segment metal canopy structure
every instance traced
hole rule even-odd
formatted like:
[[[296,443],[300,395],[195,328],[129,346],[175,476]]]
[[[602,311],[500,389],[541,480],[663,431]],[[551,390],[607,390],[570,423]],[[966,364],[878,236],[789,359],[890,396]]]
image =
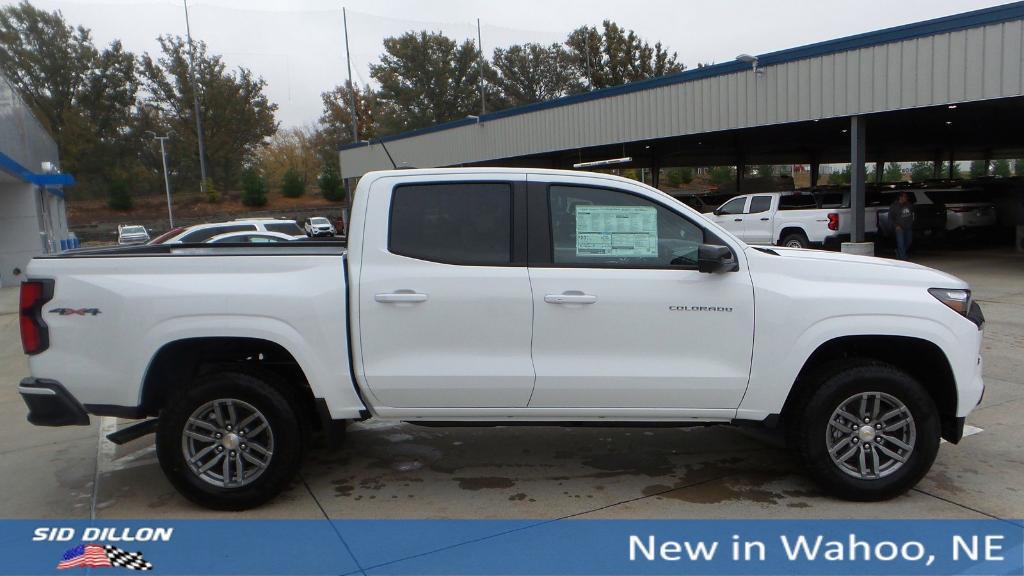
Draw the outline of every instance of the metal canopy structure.
[[[632,162],[619,167],[643,167],[807,163],[865,162],[1019,157],[1024,149],[1024,138],[1018,128],[1024,118],[1024,1],[756,56],[648,80],[501,111],[341,147],[341,172],[346,179],[392,166],[381,140],[399,166],[423,167],[497,165],[571,168],[573,164],[610,158],[630,157]],[[855,200],[864,190],[854,185]]]

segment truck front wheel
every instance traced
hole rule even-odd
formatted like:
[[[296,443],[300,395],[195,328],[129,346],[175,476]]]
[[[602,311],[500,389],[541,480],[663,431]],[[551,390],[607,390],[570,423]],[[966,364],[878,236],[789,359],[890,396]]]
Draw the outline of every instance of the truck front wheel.
[[[824,488],[840,498],[857,501],[875,501],[889,499],[910,490],[928,472],[936,456],[940,439],[940,423],[934,402],[925,389],[912,377],[890,365],[869,361],[859,361],[845,364],[827,373],[807,399],[802,409],[795,414],[797,421],[791,424],[791,439],[800,458],[812,477]]]
[[[257,506],[271,499],[283,490],[300,465],[303,451],[302,432],[292,403],[276,388],[258,374],[226,371],[203,375],[190,387],[171,400],[161,412],[156,437],[157,452],[162,469],[175,488],[193,502],[209,508],[227,510],[240,510]]]

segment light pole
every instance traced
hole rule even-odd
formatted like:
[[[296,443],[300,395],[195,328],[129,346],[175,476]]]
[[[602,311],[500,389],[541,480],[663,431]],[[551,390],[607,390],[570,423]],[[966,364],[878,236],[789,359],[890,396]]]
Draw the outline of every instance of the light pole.
[[[206,194],[207,176],[205,153],[205,142],[201,116],[201,111],[198,94],[199,88],[195,77],[194,47],[190,31],[190,25],[188,11],[187,0],[183,0],[186,24],[187,39],[189,50],[189,66],[190,82],[192,86],[194,110],[198,143],[201,176],[200,187],[200,192]]]
[[[174,227],[173,215],[170,186],[166,160],[165,141],[169,139],[169,135],[159,136],[154,132],[148,130],[147,133],[152,135],[154,139],[158,140],[160,144],[163,173],[165,184],[169,222],[169,229],[173,229]]]

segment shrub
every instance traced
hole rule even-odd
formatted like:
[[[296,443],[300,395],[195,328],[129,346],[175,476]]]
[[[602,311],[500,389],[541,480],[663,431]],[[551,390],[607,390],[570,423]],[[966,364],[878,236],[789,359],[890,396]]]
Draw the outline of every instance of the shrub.
[[[341,178],[336,169],[328,162],[319,178],[318,185],[321,193],[324,198],[330,201],[343,201],[346,196],[342,184]]]
[[[242,176],[242,203],[247,206],[262,206],[267,203],[266,192],[266,184],[264,179],[257,169],[249,167],[244,170]]]
[[[293,167],[289,167],[283,175],[281,192],[285,197],[294,198],[301,197],[305,192],[305,181],[299,171]]]
[[[212,180],[208,178],[205,181],[205,187],[206,201],[209,203],[219,203],[221,198],[220,197],[220,193]]]
[[[113,179],[108,186],[108,207],[113,210],[122,211],[130,211],[133,207],[133,199],[130,193],[128,185],[124,180],[118,179]]]

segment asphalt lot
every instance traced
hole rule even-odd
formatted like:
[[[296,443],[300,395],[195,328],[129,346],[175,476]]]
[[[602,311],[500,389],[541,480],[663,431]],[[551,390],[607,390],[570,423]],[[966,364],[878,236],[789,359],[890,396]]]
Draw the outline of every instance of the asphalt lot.
[[[313,451],[299,478],[286,493],[265,507],[230,517],[271,518],[665,518],[1024,518],[1024,426],[1019,425],[1024,403],[1024,255],[992,250],[919,255],[915,260],[966,278],[972,285],[988,320],[985,336],[986,395],[982,406],[973,413],[968,423],[983,430],[955,445],[943,444],[933,470],[916,489],[890,502],[858,505],[831,499],[805,479],[785,449],[749,433],[726,426],[684,429],[654,428],[425,428],[404,424],[370,422],[353,426],[343,448]],[[160,473],[150,436],[118,448],[101,437],[123,423],[94,417],[90,427],[36,428],[25,422],[25,408],[15,388],[28,369],[18,340],[16,289],[4,289],[0,295],[0,477],[7,497],[0,499],[0,518],[212,518],[229,516],[199,508],[179,497]]]

